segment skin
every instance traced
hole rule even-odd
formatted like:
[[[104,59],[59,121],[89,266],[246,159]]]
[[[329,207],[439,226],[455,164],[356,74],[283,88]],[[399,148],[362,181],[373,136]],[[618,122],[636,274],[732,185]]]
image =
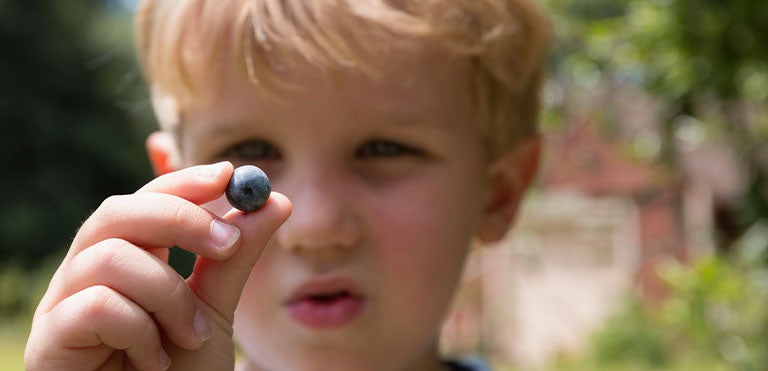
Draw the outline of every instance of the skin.
[[[290,215],[290,202],[282,195],[274,194],[259,213],[246,215],[238,211],[230,211],[221,219],[199,206],[222,195],[233,168],[228,162],[215,165],[192,167],[162,176],[150,182],[134,194],[110,197],[84,222],[36,311],[25,353],[25,367],[30,370],[65,370],[120,369],[160,370],[168,366],[169,355],[181,370],[185,364],[194,364],[197,369],[232,369],[234,362],[231,337],[233,314],[242,286],[269,236]],[[167,265],[168,247],[178,245],[201,256],[191,277],[184,281]],[[229,233],[213,239],[212,224],[214,220],[233,226]],[[202,318],[195,326],[195,317]]]
[[[282,104],[259,95],[234,69],[221,69],[221,82],[185,114],[185,126],[179,138],[156,132],[148,141],[149,156],[157,174],[164,174],[133,195],[110,198],[84,223],[37,311],[25,356],[29,370],[119,368],[129,359],[137,369],[162,369],[166,353],[173,359],[172,368],[187,370],[231,370],[233,366],[233,330],[252,370],[320,370],[332,365],[335,370],[440,370],[436,348],[440,327],[458,282],[468,247],[475,237],[488,242],[502,237],[511,223],[521,197],[535,171],[538,157],[538,139],[529,140],[496,159],[488,159],[472,110],[467,81],[456,77],[465,72],[460,64],[438,63],[444,56],[412,51],[393,53],[379,62],[386,79],[372,80],[360,74],[324,75],[308,70],[293,70],[287,78],[305,88],[282,93]],[[353,285],[365,301],[364,309],[348,323],[330,330],[304,326],[287,315],[284,304],[302,284],[331,276]],[[275,191],[263,209],[249,215],[231,209],[221,197],[233,164],[252,163],[267,171]],[[167,247],[176,244],[201,256],[190,279],[182,280],[167,267]],[[217,219],[239,228],[224,250],[211,243],[211,221]],[[204,317],[207,329],[194,333],[196,312]],[[227,160],[205,168],[192,165]]]

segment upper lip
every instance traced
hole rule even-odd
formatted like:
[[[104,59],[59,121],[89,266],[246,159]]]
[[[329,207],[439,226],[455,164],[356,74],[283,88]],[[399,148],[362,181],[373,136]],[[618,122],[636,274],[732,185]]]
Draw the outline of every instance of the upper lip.
[[[310,279],[302,284],[292,293],[287,301],[288,306],[299,301],[309,299],[315,297],[324,297],[342,294],[357,297],[361,297],[362,295],[357,284],[350,278],[339,276],[329,276]]]

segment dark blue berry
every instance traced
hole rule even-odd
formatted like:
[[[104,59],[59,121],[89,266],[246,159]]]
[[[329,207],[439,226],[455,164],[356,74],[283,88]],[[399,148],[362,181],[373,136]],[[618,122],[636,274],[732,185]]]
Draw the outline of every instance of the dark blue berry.
[[[252,165],[246,165],[235,168],[225,192],[227,199],[232,206],[244,212],[252,212],[262,207],[269,197],[271,192],[271,186],[268,178],[264,171],[257,167]]]

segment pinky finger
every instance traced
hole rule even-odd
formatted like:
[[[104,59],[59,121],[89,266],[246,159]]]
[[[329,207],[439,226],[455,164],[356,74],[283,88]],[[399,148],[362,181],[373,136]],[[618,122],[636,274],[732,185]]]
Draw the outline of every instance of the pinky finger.
[[[162,347],[159,331],[151,316],[138,305],[107,286],[91,286],[65,299],[49,312],[41,315],[48,317],[44,320],[48,328],[40,332],[47,337],[46,341],[59,346],[49,347],[42,359],[57,360],[63,364],[53,365],[55,369],[109,369],[113,367],[112,362],[123,362],[115,353],[124,351],[125,355],[137,370],[164,370],[170,367],[170,358]]]

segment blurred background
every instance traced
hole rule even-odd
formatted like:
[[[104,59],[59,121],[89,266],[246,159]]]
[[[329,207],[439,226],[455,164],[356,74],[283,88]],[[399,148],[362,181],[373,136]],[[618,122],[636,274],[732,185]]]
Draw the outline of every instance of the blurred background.
[[[767,370],[768,366],[768,62],[768,1],[748,0],[540,0],[552,16],[557,38],[550,61],[552,70],[545,88],[542,126],[547,146],[543,167],[514,228],[503,242],[474,251],[467,266],[465,283],[444,329],[443,350],[456,355],[480,355],[500,370]],[[133,51],[131,21],[134,0],[0,1],[0,194],[6,195],[0,205],[0,370],[21,370],[23,349],[33,310],[81,221],[108,195],[133,192],[152,177],[142,143],[156,125]]]

